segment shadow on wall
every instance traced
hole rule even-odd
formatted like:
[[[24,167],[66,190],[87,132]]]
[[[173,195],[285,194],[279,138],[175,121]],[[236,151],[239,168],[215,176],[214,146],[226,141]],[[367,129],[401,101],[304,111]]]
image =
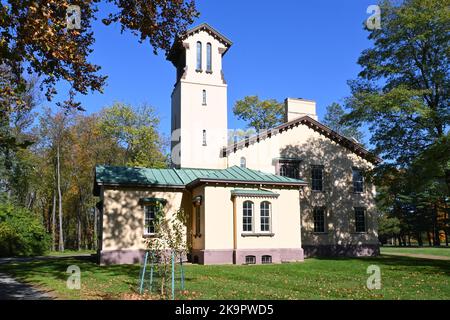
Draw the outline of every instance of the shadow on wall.
[[[305,250],[305,255],[372,255],[378,253],[378,242],[376,228],[375,209],[373,205],[373,196],[371,186],[365,186],[363,194],[353,193],[352,168],[356,167],[365,170],[370,168],[369,164],[345,148],[327,139],[311,137],[303,145],[287,145],[280,150],[280,157],[305,159],[299,165],[300,178],[308,182],[308,186],[304,189],[300,202],[302,219],[302,244]],[[323,166],[323,191],[311,191],[311,168],[312,164]],[[314,233],[313,207],[325,207],[325,233]],[[356,233],[354,217],[354,207],[366,207],[366,233]]]
[[[112,197],[105,199],[106,205],[103,217],[104,221],[103,240],[101,263],[107,264],[122,263],[138,263],[142,262],[145,252],[144,235],[144,204],[139,201],[143,198],[163,198],[167,200],[164,209],[164,214],[175,214],[181,204],[176,199],[180,192],[171,192],[166,190],[148,189],[142,189],[138,190],[130,188],[121,188],[116,190],[117,192],[112,193]],[[164,192],[163,196],[160,192]]]

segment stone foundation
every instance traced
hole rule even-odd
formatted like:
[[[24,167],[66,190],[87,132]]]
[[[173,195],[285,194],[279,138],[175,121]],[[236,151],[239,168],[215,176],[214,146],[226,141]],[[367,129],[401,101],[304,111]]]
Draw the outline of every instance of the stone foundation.
[[[303,245],[304,254],[306,258],[317,256],[332,257],[336,257],[341,256],[349,257],[372,256],[376,256],[380,254],[379,244],[364,244],[362,245]]]

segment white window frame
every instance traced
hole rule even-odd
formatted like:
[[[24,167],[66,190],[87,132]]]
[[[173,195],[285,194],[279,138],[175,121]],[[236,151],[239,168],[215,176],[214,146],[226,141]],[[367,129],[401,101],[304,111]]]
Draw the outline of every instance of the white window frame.
[[[196,56],[196,71],[202,71],[202,44],[199,40],[196,45],[196,51],[197,49]]]
[[[151,223],[153,223],[156,217],[156,212],[157,206],[154,204],[146,204],[144,207],[144,235],[148,236],[149,235],[155,235],[155,232],[150,232]],[[151,208],[154,210],[153,213],[153,218],[148,218],[147,216],[149,213],[149,208]]]
[[[271,233],[272,229],[272,203],[269,201],[265,200],[265,201],[260,202],[260,232],[265,233]],[[268,223],[264,223],[264,225],[268,227],[268,230],[263,230],[263,204],[268,204],[268,209],[264,208],[264,212],[265,211],[267,210],[268,216],[264,216],[268,221]]]
[[[212,73],[212,44],[208,42],[206,48],[206,60],[207,58],[206,65],[206,70],[208,73]]]
[[[254,209],[254,202],[250,201],[251,200],[247,200],[242,203],[242,231],[245,233],[253,233],[255,232],[254,223],[255,210]],[[246,203],[250,203],[251,205],[250,210],[251,208],[250,224],[249,222],[245,222],[244,219],[249,218],[248,215],[246,217],[245,213],[248,213],[249,208],[247,208],[245,207]],[[250,225],[251,229],[252,230],[245,230],[245,226],[247,226]]]

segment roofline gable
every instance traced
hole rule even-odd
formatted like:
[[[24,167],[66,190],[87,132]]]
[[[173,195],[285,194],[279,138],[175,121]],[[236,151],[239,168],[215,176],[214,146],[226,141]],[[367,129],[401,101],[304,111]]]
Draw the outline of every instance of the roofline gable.
[[[305,125],[351,151],[362,158],[374,164],[382,163],[382,159],[366,149],[359,144],[333,130],[327,126],[315,120],[308,116],[302,116],[273,128],[236,143],[231,144],[224,148],[223,153],[224,156],[228,156],[228,154],[236,152],[238,150],[271,137],[275,134],[281,133],[286,130],[299,125]]]

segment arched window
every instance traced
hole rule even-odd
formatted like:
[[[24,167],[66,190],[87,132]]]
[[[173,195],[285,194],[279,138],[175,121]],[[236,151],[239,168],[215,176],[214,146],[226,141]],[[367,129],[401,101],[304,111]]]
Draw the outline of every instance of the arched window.
[[[203,90],[202,93],[202,105],[206,106],[207,105],[207,101],[206,90]]]
[[[265,201],[260,203],[260,224],[261,232],[269,232],[271,228],[270,217],[271,219],[271,203],[267,201]]]
[[[197,71],[201,71],[202,69],[202,44],[201,42],[197,42],[197,68],[196,66]]]
[[[268,255],[263,255],[261,259],[262,264],[271,264],[272,262],[272,256]]]
[[[246,232],[252,232],[253,230],[253,209],[254,205],[253,202],[249,201],[245,201],[243,204],[243,231]]]
[[[246,159],[245,157],[241,157],[240,160],[240,167],[242,168],[246,168]]]
[[[211,43],[207,43],[207,72],[212,72],[212,52]]]
[[[256,264],[256,256],[252,255],[248,255],[246,256],[245,257],[245,263],[248,264]]]

